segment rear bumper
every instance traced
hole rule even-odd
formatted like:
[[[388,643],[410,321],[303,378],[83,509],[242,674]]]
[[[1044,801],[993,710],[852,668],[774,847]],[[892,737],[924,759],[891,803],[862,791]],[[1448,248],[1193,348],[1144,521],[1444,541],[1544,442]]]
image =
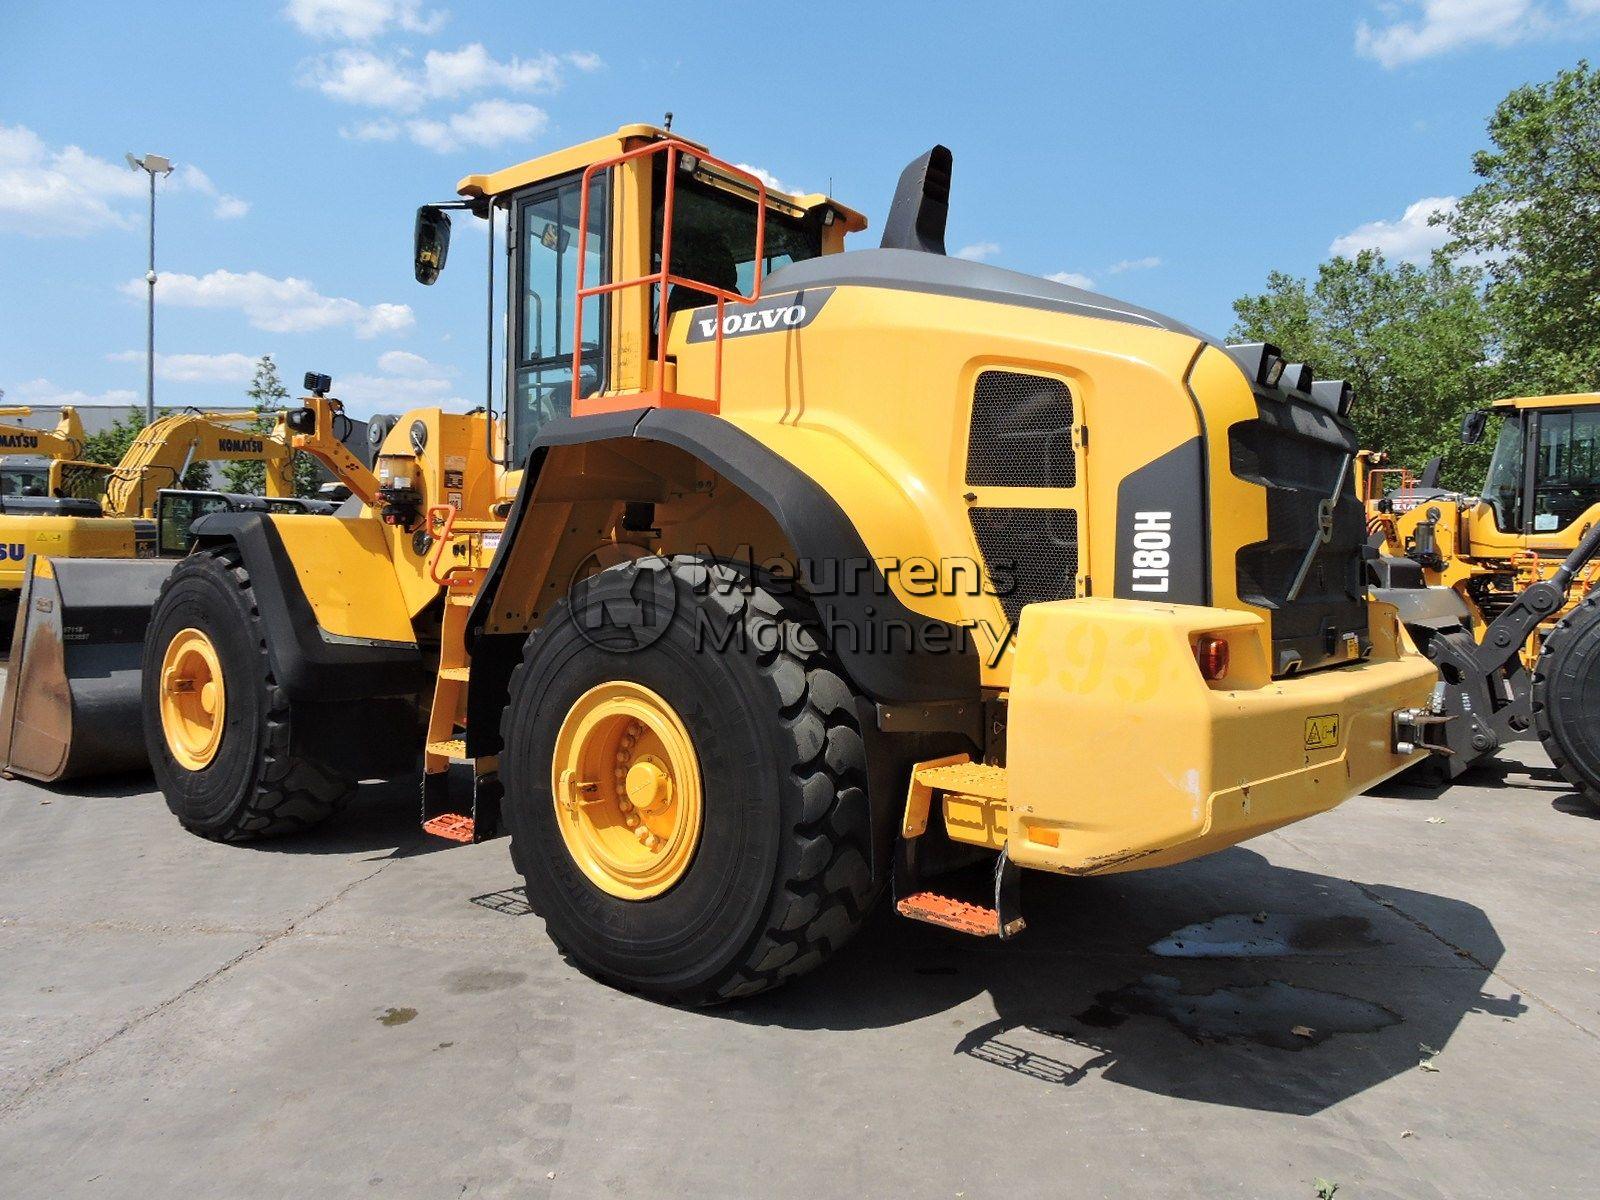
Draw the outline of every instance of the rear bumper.
[[[1334,806],[1397,772],[1419,756],[1393,752],[1393,714],[1398,709],[1426,706],[1437,678],[1436,668],[1412,648],[1389,605],[1370,604],[1373,653],[1364,661],[1277,681],[1269,677],[1265,623],[1255,614],[1201,607],[1087,599],[1029,606],[1023,612],[1012,679],[1007,736],[1008,854],[1019,865],[1073,874],[1099,874],[1171,864],[1211,852]],[[1191,643],[1202,632],[1228,638],[1232,661],[1225,690],[1207,685],[1195,664]]]

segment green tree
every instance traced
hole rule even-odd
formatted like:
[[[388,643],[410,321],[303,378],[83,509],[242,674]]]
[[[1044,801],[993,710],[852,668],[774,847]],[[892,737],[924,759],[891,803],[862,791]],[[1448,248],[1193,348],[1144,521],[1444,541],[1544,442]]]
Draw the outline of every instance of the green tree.
[[[1448,221],[1454,254],[1475,253],[1486,263],[1489,307],[1502,332],[1512,389],[1528,394],[1600,389],[1600,73],[1582,61],[1549,82],[1516,88],[1497,107],[1487,126],[1492,148],[1474,154],[1473,169],[1482,182],[1466,195]]]
[[[1480,271],[1438,252],[1427,266],[1388,263],[1378,251],[1364,251],[1354,258],[1337,257],[1319,266],[1315,282],[1274,271],[1264,292],[1235,300],[1234,340],[1273,342],[1293,361],[1309,363],[1317,378],[1343,378],[1356,390],[1352,419],[1365,447],[1387,451],[1395,464],[1419,468],[1434,454],[1447,456],[1442,482],[1464,488],[1477,488],[1486,464],[1488,445],[1465,448],[1458,441],[1459,417],[1504,393],[1495,328],[1482,297]]]
[[[257,361],[253,379],[246,393],[250,406],[265,413],[286,407],[290,394],[282,382],[272,356],[268,353]],[[222,464],[227,490],[234,492],[259,495],[265,491],[265,464],[260,461],[238,461]],[[314,496],[323,476],[314,458],[302,453],[292,455],[294,494],[300,496]],[[274,423],[274,417],[264,415],[253,424],[254,431],[263,434],[270,433]]]

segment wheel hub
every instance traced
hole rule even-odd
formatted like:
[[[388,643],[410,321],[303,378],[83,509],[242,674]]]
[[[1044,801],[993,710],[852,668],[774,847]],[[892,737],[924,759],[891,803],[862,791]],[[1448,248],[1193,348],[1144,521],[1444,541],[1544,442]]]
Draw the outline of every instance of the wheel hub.
[[[221,741],[226,713],[226,696],[219,656],[209,637],[199,629],[187,628],[175,635],[166,648],[161,668],[160,714],[165,741],[175,760],[187,770],[196,771],[211,765]]]
[[[702,791],[697,757],[688,731],[674,709],[655,692],[634,682],[616,681],[595,687],[576,700],[558,730],[552,764],[552,781],[557,820],[566,849],[589,880],[608,894],[627,900],[644,900],[659,895],[678,881],[687,870],[699,841],[703,816]]]

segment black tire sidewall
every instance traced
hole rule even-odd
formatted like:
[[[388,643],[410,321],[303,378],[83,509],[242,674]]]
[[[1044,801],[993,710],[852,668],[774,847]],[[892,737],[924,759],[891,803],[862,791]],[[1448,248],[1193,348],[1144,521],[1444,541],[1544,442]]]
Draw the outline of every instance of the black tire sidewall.
[[[679,600],[663,634],[642,649],[623,654],[607,651],[564,602],[541,632],[513,686],[507,723],[505,815],[527,883],[530,904],[543,915],[550,933],[585,970],[602,978],[666,997],[697,993],[738,964],[761,931],[784,867],[786,822],[792,823],[795,799],[782,725],[771,720],[777,699],[750,652],[700,650],[696,635],[698,607],[688,588],[675,580]],[[670,704],[689,730],[702,776],[703,820],[699,843],[685,875],[660,896],[641,901],[613,897],[589,881],[564,846],[552,794],[551,765],[559,725],[578,698],[596,685],[624,678],[650,688]],[[579,607],[613,596],[628,600],[628,572],[606,572],[580,590]]]
[[[1591,805],[1600,806],[1600,594],[1585,599],[1547,635],[1535,672],[1533,706],[1536,731],[1559,771],[1578,788]]]
[[[232,830],[239,811],[254,794],[263,753],[266,708],[261,643],[248,603],[229,563],[204,553],[182,561],[164,587],[152,614],[145,641],[142,682],[145,738],[155,776],[169,807],[185,826],[202,833]],[[168,646],[179,631],[194,628],[208,636],[221,664],[226,707],[222,739],[210,764],[198,772],[187,769],[172,756],[163,731],[160,705],[162,662]]]

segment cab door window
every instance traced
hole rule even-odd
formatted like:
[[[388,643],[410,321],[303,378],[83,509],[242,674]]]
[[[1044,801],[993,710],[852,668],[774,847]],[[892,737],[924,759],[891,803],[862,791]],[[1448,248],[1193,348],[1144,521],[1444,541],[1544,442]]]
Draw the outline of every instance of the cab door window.
[[[1537,456],[1531,522],[1533,533],[1562,530],[1600,501],[1600,411],[1545,412],[1539,414]]]
[[[570,415],[581,211],[580,175],[536,189],[519,202],[515,211],[518,267],[512,281],[516,289],[514,373],[510,413],[514,436],[514,464],[521,465],[538,430],[552,419]],[[595,394],[604,387],[604,297],[592,295],[584,300],[581,371],[581,395]],[[591,181],[588,234],[585,246],[584,285],[593,286],[606,281],[608,220],[604,179]]]

